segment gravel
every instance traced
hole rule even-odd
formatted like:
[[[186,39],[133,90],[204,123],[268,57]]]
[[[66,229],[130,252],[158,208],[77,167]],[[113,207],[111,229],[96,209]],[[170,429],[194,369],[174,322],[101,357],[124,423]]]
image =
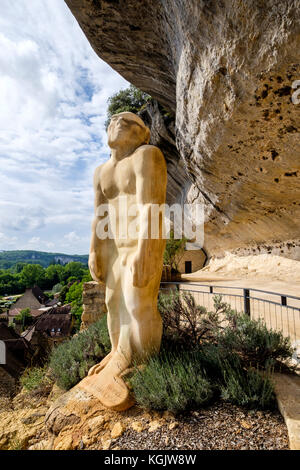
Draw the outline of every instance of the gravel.
[[[111,449],[130,450],[204,450],[289,450],[287,428],[279,411],[249,411],[233,405],[222,402],[201,410],[192,412],[176,418],[175,429],[170,430],[169,426],[172,421],[162,420],[163,425],[153,432],[148,432],[149,424],[146,419],[141,420],[146,428],[141,432],[137,432],[130,428],[125,431],[123,435],[112,443]]]

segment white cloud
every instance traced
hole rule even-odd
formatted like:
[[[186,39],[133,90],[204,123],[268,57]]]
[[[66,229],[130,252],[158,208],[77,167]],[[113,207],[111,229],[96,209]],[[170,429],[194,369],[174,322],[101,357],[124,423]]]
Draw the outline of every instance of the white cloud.
[[[28,246],[27,240],[39,238],[38,249],[73,252],[73,242],[77,252],[87,253],[89,247],[90,225],[93,209],[92,179],[93,169],[108,157],[104,126],[108,96],[129,85],[95,54],[63,0],[0,0],[0,165],[1,178],[0,219],[0,230],[10,241],[10,245],[0,238],[2,250],[9,246],[18,249]],[[78,238],[69,241],[66,247],[65,233],[74,233]],[[18,240],[11,241],[17,233]]]
[[[40,242],[40,237],[33,237],[27,242],[30,244],[36,244]]]

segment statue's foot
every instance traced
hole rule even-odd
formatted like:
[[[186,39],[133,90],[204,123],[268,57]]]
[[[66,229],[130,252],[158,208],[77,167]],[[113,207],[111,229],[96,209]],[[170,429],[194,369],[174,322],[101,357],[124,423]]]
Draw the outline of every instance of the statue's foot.
[[[102,404],[106,407],[114,410],[121,411],[126,410],[134,404],[134,399],[130,396],[130,392],[124,381],[120,376],[121,373],[125,371],[128,366],[128,363],[122,355],[116,352],[107,365],[100,373],[89,375],[76,386],[83,389],[94,396],[99,399]]]
[[[88,376],[94,375],[95,374],[99,374],[109,362],[112,358],[114,354],[114,353],[112,350],[100,363],[96,364],[90,368],[89,373],[88,371]]]

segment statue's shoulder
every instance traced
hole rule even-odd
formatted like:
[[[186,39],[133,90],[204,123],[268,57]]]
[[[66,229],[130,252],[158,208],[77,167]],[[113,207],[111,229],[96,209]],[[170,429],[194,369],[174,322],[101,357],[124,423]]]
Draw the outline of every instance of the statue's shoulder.
[[[93,180],[95,190],[96,189],[98,189],[100,184],[101,171],[103,168],[105,164],[104,162],[103,164],[99,165],[94,171],[94,175]]]
[[[101,171],[105,164],[106,163],[103,163],[101,164],[95,168],[94,173],[94,178],[96,178],[100,177],[100,175]]]
[[[134,166],[138,169],[141,167],[145,168],[146,167],[150,167],[154,165],[161,167],[165,167],[166,163],[163,154],[159,148],[153,145],[146,144],[141,146],[135,151],[134,156]]]

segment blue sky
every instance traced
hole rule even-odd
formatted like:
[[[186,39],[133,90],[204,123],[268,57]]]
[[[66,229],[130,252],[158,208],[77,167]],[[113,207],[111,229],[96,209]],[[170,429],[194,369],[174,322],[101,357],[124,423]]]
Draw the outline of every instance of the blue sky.
[[[0,250],[30,249],[78,254],[88,253],[91,221],[93,216],[93,194],[92,181],[94,168],[109,157],[104,124],[106,118],[107,100],[113,93],[128,86],[127,82],[96,55],[63,0],[1,0],[0,5]]]

